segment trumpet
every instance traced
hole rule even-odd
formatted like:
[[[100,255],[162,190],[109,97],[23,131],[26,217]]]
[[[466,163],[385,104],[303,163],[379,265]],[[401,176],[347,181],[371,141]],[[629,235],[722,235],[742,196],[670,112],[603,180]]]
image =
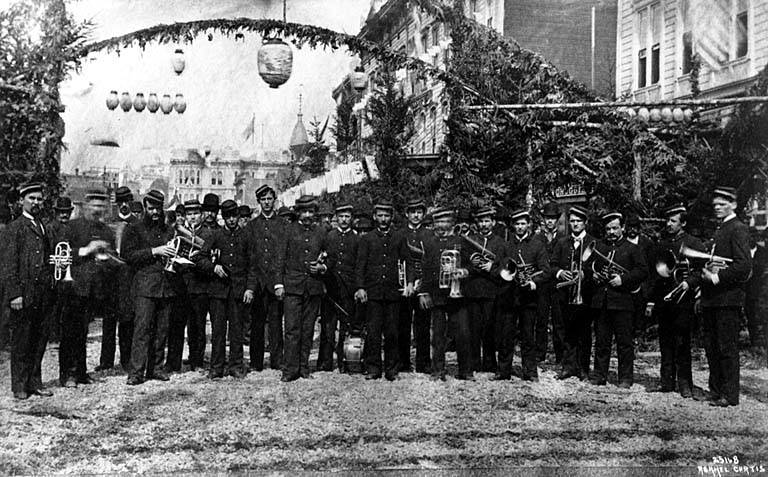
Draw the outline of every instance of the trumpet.
[[[398,266],[398,283],[401,288],[399,289],[404,297],[406,294],[407,283],[406,260],[398,260],[397,264]]]
[[[576,305],[582,305],[583,303],[582,285],[583,279],[583,265],[585,258],[586,251],[578,254],[577,258],[575,254],[572,254],[571,261],[571,271],[577,275],[573,278],[556,284],[554,288],[559,289],[567,287],[575,286],[569,298],[569,304]],[[578,250],[581,251],[581,240],[579,239],[580,242]]]
[[[459,251],[455,250],[444,250],[440,256],[440,269],[438,279],[439,288],[443,289],[450,288],[449,298],[459,298],[463,297],[460,288],[459,279],[466,277],[466,271],[460,268],[461,257]]]
[[[61,281],[63,272],[63,281],[68,282],[74,281],[71,274],[71,265],[73,260],[71,247],[68,242],[62,241],[57,243],[54,254],[49,256],[49,263],[54,265],[54,280]]]

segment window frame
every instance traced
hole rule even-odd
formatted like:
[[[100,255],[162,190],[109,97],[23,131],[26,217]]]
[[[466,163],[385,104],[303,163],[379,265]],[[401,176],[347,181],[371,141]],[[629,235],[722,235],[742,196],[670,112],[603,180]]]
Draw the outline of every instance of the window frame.
[[[662,55],[665,43],[664,38],[664,6],[662,0],[654,0],[635,5],[633,23],[635,31],[633,40],[632,69],[634,76],[633,81],[636,90],[660,86],[662,82],[664,65]],[[645,13],[647,20],[645,35],[645,44],[641,44],[641,12]],[[658,35],[658,42],[654,43],[653,29],[653,20],[659,23]],[[654,19],[653,12],[655,7],[659,15]],[[640,73],[642,68],[644,73],[642,80]],[[654,62],[657,67],[654,71]],[[657,55],[655,63],[654,55]],[[640,63],[643,57],[644,62]],[[641,53],[645,54],[641,57]]]

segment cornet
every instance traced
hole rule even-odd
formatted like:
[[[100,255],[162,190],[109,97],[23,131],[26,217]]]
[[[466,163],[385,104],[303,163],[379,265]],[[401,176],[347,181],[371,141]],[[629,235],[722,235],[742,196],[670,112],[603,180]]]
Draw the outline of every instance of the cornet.
[[[603,284],[611,279],[615,275],[629,274],[629,271],[624,267],[614,261],[615,250],[610,251],[608,256],[604,255],[596,249],[596,241],[592,241],[585,249],[583,253],[583,260],[588,260],[593,254],[599,258],[604,262],[599,270],[596,267],[596,260],[592,262],[591,268],[593,272],[598,278],[602,277],[602,280],[598,279],[597,282]],[[640,293],[641,287],[639,285],[636,289],[631,291],[632,294]]]
[[[398,283],[401,288],[399,290],[401,291],[403,296],[406,296],[407,283],[406,260],[398,260],[397,264],[398,266]]]
[[[72,250],[70,244],[64,241],[62,241],[56,244],[54,254],[49,256],[49,263],[54,265],[54,279],[58,281],[62,280],[62,273],[64,269],[63,281],[68,282],[74,281],[71,274],[72,254]]]
[[[468,236],[465,236],[464,239],[471,245],[478,250],[470,255],[470,261],[473,263],[478,262],[480,266],[484,265],[497,259],[496,255],[485,247],[485,243],[482,245],[472,239]],[[487,242],[487,239],[484,240]]]
[[[518,286],[523,286],[529,283],[536,277],[543,274],[543,271],[534,271],[534,264],[527,264],[524,260],[521,253],[519,251],[518,254],[519,262],[515,263],[516,267],[516,277]]]
[[[589,255],[585,252],[581,252],[581,240],[580,241],[578,258],[576,254],[572,254],[571,265],[571,271],[577,275],[573,278],[556,284],[554,288],[558,289],[568,287],[575,286],[569,299],[569,304],[576,305],[582,305],[583,303],[582,285],[583,281],[583,263]]]
[[[444,250],[440,256],[440,269],[438,279],[439,288],[443,289],[450,288],[449,298],[459,298],[463,297],[460,288],[459,278],[464,278],[466,274],[460,267],[461,258],[459,250]]]

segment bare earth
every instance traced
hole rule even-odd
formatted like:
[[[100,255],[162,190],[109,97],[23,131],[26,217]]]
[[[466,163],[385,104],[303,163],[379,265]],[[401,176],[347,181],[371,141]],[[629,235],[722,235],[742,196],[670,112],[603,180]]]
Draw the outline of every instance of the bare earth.
[[[170,382],[152,381],[136,387],[126,386],[123,372],[93,373],[98,383],[73,389],[54,388],[55,397],[16,401],[11,397],[8,354],[0,355],[0,474],[24,473],[211,472],[257,470],[346,470],[494,468],[520,472],[519,466],[544,466],[599,467],[609,474],[671,469],[697,475],[697,466],[711,463],[713,458],[738,456],[740,464],[768,465],[768,369],[742,365],[742,405],[721,410],[674,394],[650,394],[644,390],[658,382],[659,353],[639,353],[635,368],[637,383],[628,391],[612,385],[597,388],[574,379],[556,382],[554,366],[543,366],[539,384],[489,381],[490,374],[480,373],[476,382],[434,382],[422,374],[403,374],[397,382],[365,381],[362,376],[318,371],[312,379],[283,384],[276,370],[252,373],[240,381],[229,378],[214,382],[198,371],[173,375]],[[45,356],[43,378],[52,387],[58,374],[58,348],[52,343]],[[88,347],[89,370],[97,364],[100,345],[100,322],[92,323]],[[694,361],[694,381],[706,389],[706,361]],[[449,354],[449,363],[455,367],[455,354]]]

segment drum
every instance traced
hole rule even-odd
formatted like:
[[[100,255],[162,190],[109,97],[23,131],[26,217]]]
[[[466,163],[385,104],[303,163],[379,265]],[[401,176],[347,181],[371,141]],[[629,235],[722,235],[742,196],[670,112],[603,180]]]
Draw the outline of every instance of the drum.
[[[344,364],[348,372],[362,372],[363,360],[363,352],[364,340],[362,336],[349,336],[345,339],[343,348],[344,356]]]

